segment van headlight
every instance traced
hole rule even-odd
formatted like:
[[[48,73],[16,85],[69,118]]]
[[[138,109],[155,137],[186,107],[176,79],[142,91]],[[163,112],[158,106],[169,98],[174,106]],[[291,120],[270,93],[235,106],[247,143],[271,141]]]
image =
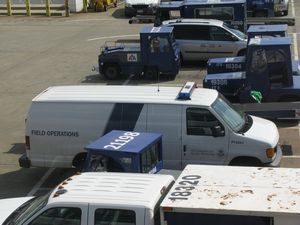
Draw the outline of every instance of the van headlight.
[[[276,152],[275,148],[267,148],[266,151],[266,156],[269,158],[273,158]]]

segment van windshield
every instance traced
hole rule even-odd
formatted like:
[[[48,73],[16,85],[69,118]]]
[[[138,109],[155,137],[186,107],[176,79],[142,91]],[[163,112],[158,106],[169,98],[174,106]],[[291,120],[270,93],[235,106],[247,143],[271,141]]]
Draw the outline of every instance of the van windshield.
[[[233,131],[238,133],[241,129],[242,130],[246,122],[245,123],[244,113],[233,108],[232,104],[226,100],[223,96],[219,94],[219,96],[212,105],[212,107],[215,111],[225,122]]]
[[[23,204],[18,208],[6,219],[2,225],[15,225],[24,224],[25,220],[26,221],[33,215],[41,209],[47,204],[49,196],[50,196],[51,192],[49,192],[49,194],[42,196],[33,198],[29,200]]]

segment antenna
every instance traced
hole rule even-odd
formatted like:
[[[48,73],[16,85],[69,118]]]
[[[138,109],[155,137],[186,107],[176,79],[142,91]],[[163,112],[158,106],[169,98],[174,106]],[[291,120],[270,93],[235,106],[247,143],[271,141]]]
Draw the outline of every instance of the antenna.
[[[160,73],[158,71],[157,76],[157,92],[159,92],[160,91],[159,86],[160,79],[159,81],[159,79]]]

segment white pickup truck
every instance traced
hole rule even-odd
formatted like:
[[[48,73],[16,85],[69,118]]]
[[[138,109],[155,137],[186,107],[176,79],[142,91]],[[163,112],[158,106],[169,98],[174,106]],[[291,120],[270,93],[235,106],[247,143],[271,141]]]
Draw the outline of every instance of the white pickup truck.
[[[180,225],[184,224],[195,225],[299,225],[300,217],[300,169],[278,168],[244,167],[193,165],[188,165],[183,171],[175,183],[171,175],[148,174],[112,173],[107,172],[93,173],[84,173],[72,176],[60,184],[51,192],[47,195],[35,198],[17,198],[0,200],[0,223],[4,225],[144,225]]]

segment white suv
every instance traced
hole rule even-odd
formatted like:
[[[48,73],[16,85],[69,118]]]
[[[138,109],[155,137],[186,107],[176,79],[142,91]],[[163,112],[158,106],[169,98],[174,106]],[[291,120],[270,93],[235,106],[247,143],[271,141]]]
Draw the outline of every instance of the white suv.
[[[181,53],[182,60],[194,61],[197,60],[207,60],[210,58],[224,57],[239,56],[245,55],[246,51],[247,41],[246,35],[238,30],[232,28],[222,21],[218,20],[206,19],[177,19],[173,20],[169,20],[163,22],[162,26],[170,26],[174,27],[174,35],[176,42],[179,46]]]

